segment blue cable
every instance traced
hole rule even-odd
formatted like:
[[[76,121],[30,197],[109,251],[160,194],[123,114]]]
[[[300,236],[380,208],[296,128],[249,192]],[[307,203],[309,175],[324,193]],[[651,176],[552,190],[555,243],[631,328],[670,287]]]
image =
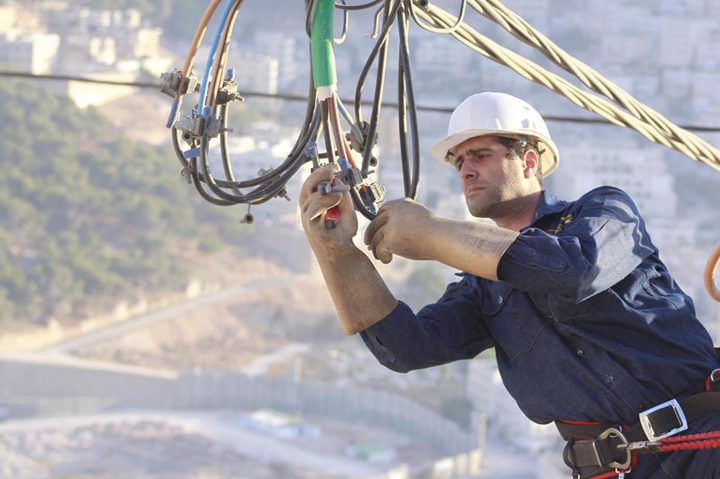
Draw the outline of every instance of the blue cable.
[[[210,73],[212,66],[222,35],[223,30],[226,23],[235,0],[228,0],[218,27],[217,32],[209,53],[207,62],[205,66],[201,87],[198,109],[206,120],[209,119],[210,109],[205,106],[205,100],[210,77]]]

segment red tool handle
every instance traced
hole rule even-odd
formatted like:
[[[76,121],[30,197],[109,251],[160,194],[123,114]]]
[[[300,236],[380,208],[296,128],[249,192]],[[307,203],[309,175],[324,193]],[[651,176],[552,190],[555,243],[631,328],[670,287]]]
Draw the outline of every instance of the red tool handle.
[[[341,217],[339,208],[340,207],[336,206],[329,209],[326,213],[325,221],[325,225],[327,229],[334,229],[339,222]],[[317,190],[323,195],[330,194],[332,191],[332,183],[328,181],[323,181],[318,184]]]
[[[331,208],[326,212],[325,223],[327,229],[334,229],[340,221],[341,216],[339,207],[337,206]]]

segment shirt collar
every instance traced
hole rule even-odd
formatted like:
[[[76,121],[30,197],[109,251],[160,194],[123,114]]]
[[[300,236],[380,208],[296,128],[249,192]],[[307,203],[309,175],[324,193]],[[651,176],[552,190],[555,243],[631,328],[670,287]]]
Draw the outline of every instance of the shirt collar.
[[[533,219],[533,224],[542,218],[549,215],[558,213],[567,208],[568,202],[559,199],[552,193],[544,189]]]

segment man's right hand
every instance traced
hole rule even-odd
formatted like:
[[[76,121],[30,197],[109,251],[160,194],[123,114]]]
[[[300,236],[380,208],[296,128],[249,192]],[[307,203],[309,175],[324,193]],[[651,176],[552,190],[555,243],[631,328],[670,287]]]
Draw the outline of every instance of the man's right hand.
[[[318,169],[310,175],[301,188],[299,200],[303,228],[310,244],[316,254],[333,254],[354,246],[352,239],[357,234],[358,224],[356,215],[350,194],[350,188],[334,175],[334,169],[330,164]],[[339,208],[340,218],[335,228],[327,228],[325,220],[327,211],[336,206]],[[332,186],[332,191],[327,194],[322,194],[317,187],[323,182],[329,182]]]

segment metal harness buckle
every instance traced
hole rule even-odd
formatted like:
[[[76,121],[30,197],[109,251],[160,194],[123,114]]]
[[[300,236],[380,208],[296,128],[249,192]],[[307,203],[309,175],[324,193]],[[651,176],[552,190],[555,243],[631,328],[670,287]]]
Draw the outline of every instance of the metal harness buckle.
[[[655,442],[661,439],[675,435],[688,429],[688,424],[684,413],[680,405],[676,399],[672,399],[640,413],[639,416],[640,423],[645,434],[650,442]],[[667,431],[655,431],[651,422],[650,415],[666,408],[672,408],[677,420],[680,425]]]
[[[609,428],[598,436],[598,440],[603,440],[609,438],[618,438],[622,441],[617,447],[620,449],[625,448],[626,456],[624,462],[621,463],[617,461],[611,462],[606,466],[612,468],[618,473],[625,472],[629,472],[632,461],[632,456],[631,451],[627,449],[628,441],[619,429],[613,428]],[[597,457],[598,463],[603,465],[596,447],[596,442],[593,442],[593,448]]]

